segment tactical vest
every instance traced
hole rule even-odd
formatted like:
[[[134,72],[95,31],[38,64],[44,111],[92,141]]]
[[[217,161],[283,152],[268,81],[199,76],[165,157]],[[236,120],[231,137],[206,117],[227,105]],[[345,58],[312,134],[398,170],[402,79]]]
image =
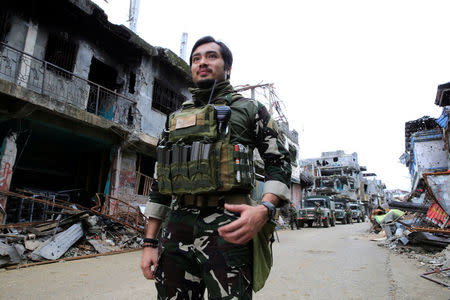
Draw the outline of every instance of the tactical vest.
[[[210,104],[199,107],[195,106],[193,101],[183,103],[182,109],[170,115],[167,128],[167,142],[157,147],[157,172],[159,191],[163,194],[203,194],[207,193],[236,191],[248,194],[254,187],[254,170],[251,147],[240,144],[234,145],[230,143],[230,129],[225,136],[218,131],[217,106],[227,106],[226,102],[214,105]]]

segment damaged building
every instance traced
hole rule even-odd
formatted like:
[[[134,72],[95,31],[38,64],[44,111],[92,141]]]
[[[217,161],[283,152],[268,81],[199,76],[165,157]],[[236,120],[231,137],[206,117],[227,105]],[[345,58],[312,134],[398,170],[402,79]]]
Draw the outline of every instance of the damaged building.
[[[442,107],[442,114],[437,118],[426,116],[405,123],[405,151],[399,159],[409,168],[411,183],[411,191],[405,197],[393,199],[388,202],[390,210],[386,215],[397,210],[400,216],[386,220],[375,220],[385,229],[388,242],[395,243],[399,241],[404,245],[410,243],[445,248],[450,242],[450,161],[449,138],[448,130],[449,126],[450,104],[449,100],[450,82],[438,86],[435,104]]]
[[[167,114],[177,109],[189,94],[187,88],[191,82],[189,67],[182,59],[167,49],[151,46],[124,26],[111,24],[103,10],[90,1],[63,0],[55,1],[17,0],[2,2],[0,19],[0,223],[43,221],[48,207],[13,196],[18,194],[36,198],[57,199],[90,207],[99,202],[122,201],[134,206],[146,203],[154,171],[155,149],[158,137],[164,126]]]
[[[357,153],[350,154],[346,154],[341,150],[331,152],[323,152],[320,158],[314,158],[304,159],[302,162],[303,169],[309,171],[314,177],[313,185],[307,191],[312,195],[324,195],[343,194],[356,201],[360,199],[359,194],[361,182],[362,174],[361,172],[365,170],[365,167],[360,167],[358,163]]]
[[[423,173],[447,171],[449,166],[448,138],[448,134],[445,127],[440,127],[438,119],[426,116],[417,120],[406,122],[405,127],[405,152],[401,158],[402,162],[408,167],[411,180],[411,189],[415,190],[423,185]],[[439,118],[443,120],[448,119],[448,110],[444,108],[443,115]]]
[[[427,216],[421,219],[428,221],[428,225],[432,224],[444,228],[449,227],[450,201],[450,160],[449,137],[448,129],[449,127],[450,103],[450,83],[446,83],[438,86],[435,102],[436,105],[442,107],[442,114],[437,118],[426,116],[405,123],[405,152],[399,159],[408,167],[411,180],[411,192],[407,200],[427,207]]]
[[[386,185],[380,180],[375,177],[378,176],[374,173],[363,173],[360,196],[362,201],[366,201],[372,205],[372,207],[380,206],[384,204],[387,200],[388,195],[389,193],[386,189]]]
[[[305,196],[322,195],[344,197],[358,203],[362,204],[365,208],[366,214],[370,211],[384,200],[384,195],[386,187],[382,181],[375,178],[376,174],[372,173],[367,173],[367,167],[359,165],[357,153],[347,154],[342,150],[323,152],[319,158],[311,158],[302,160],[301,166],[303,174],[311,174],[313,183],[304,190]]]
[[[308,176],[301,173],[301,169],[299,155],[300,150],[298,132],[295,130],[289,130],[289,122],[279,122],[280,132],[284,135],[286,143],[286,149],[289,149],[292,170],[290,191],[291,193],[291,201],[296,208],[300,208],[302,199],[302,191],[312,184],[312,179]]]

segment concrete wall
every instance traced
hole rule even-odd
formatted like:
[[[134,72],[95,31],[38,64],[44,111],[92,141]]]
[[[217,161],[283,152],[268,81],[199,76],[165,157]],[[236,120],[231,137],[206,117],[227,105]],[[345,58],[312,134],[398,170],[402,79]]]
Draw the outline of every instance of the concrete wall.
[[[135,131],[157,138],[164,127],[166,115],[152,109],[153,86],[155,77],[174,90],[189,98],[190,94],[187,89],[185,77],[174,71],[174,67],[162,62],[158,57],[152,57],[148,55],[129,57],[120,56],[112,49],[102,49],[101,45],[90,41],[80,33],[72,32],[67,32],[69,39],[77,45],[76,59],[73,72],[76,76],[65,78],[46,68],[40,60],[44,60],[49,36],[51,32],[63,33],[72,30],[70,25],[59,28],[45,24],[33,24],[21,17],[13,16],[11,20],[11,29],[6,38],[9,45],[20,50],[25,50],[37,59],[30,58],[25,61],[22,56],[11,51],[6,55],[6,48],[0,49],[2,56],[8,56],[0,58],[0,78],[7,80],[7,84],[12,86],[17,85],[14,96],[44,107],[62,115],[71,116],[66,120],[69,122],[78,116],[70,111],[80,110],[83,114],[83,119],[92,124],[92,130],[100,129],[104,131],[104,126],[100,126],[96,123],[87,120],[87,116],[97,119],[102,119],[110,125],[108,121],[86,112],[90,88],[86,81],[88,78],[93,57],[116,70],[118,75],[116,81],[120,86],[116,92],[132,99],[137,103],[134,122]],[[143,203],[147,202],[147,197],[134,194],[136,179],[136,151],[120,151],[120,161],[118,165],[117,177],[110,180],[114,183],[114,196],[130,203]],[[130,102],[122,101],[118,98],[115,103],[117,108],[113,122],[124,124],[118,120],[127,120]],[[131,71],[136,75],[135,92],[129,93],[129,84]],[[33,96],[32,101],[21,95],[25,92]],[[8,71],[10,76],[4,75]],[[21,75],[17,81],[17,74]]]
[[[11,16],[10,22],[11,28],[10,26],[10,30],[7,35],[5,41],[9,46],[19,49],[23,50],[25,43],[25,39],[28,29],[28,23],[27,25],[28,20],[15,16]]]
[[[326,167],[341,167],[346,166],[348,167],[359,168],[357,152],[350,154],[346,154],[342,151],[335,151],[333,152],[323,152],[321,157],[304,159],[303,161],[303,165],[311,164],[315,165],[318,160],[322,164],[323,162],[327,162]],[[334,161],[336,157],[338,160]]]
[[[136,178],[136,162],[137,156],[135,152],[123,151],[121,157],[121,161],[119,173],[119,178],[118,189],[115,196],[123,200],[129,195],[135,194],[134,193]]]
[[[414,145],[414,150],[416,165],[416,171],[433,170],[437,169],[439,170],[444,169],[448,169],[449,165],[448,163],[447,152],[444,145],[444,142],[441,138],[440,140],[434,140],[415,142]]]
[[[298,210],[301,207],[302,193],[301,185],[299,184],[293,183],[292,182],[290,191],[291,193],[291,201]]]
[[[324,152],[319,160],[324,162],[324,160],[328,162],[328,166],[338,166],[336,167],[343,166],[358,167],[358,160],[357,153],[347,154],[341,151],[337,151],[335,152]],[[335,158],[337,158],[337,160],[335,163]]]
[[[15,49],[23,50],[28,29],[28,27],[25,20],[15,16],[11,16],[11,26],[10,30],[6,36],[5,43],[12,47],[17,48]],[[20,55],[16,53],[9,52],[4,48],[2,46],[0,53],[1,58],[0,65],[0,79],[4,79],[10,81],[16,81],[19,65]]]
[[[90,87],[83,79],[88,80],[91,62],[93,57],[115,69],[118,74],[116,80],[121,86],[116,92],[134,100],[139,101],[134,94],[128,93],[129,73],[137,67],[137,63],[132,63],[120,57],[114,57],[77,34],[69,32],[70,39],[78,46],[76,61],[73,72],[78,77],[66,78],[44,68],[42,62],[26,57],[22,57],[18,54],[6,49],[2,50],[2,61],[0,67],[0,78],[14,82],[39,93],[43,92],[51,97],[85,110],[88,102]],[[6,38],[7,45],[26,52],[40,60],[44,60],[48,39],[50,32],[64,32],[64,30],[33,23],[15,15],[11,19],[11,29]],[[129,110],[131,103],[120,97],[113,96],[110,101],[114,106],[114,121],[126,125]],[[38,33],[34,37],[34,41],[29,37],[34,25]]]
[[[138,91],[139,102],[137,108],[142,117],[141,122],[141,131],[153,137],[158,137],[164,128],[166,119],[166,115],[158,111],[152,109],[153,86],[155,78],[166,82],[168,86],[177,91],[189,99],[190,95],[184,82],[163,64],[153,58],[145,57],[142,62],[136,75],[136,83]]]
[[[12,177],[12,170],[15,163],[17,152],[16,141],[17,133],[13,133],[8,136],[4,138],[0,147],[0,191],[9,191],[10,186]],[[4,209],[6,206],[6,197],[0,195],[0,206]],[[0,220],[0,224],[2,224],[2,220]]]
[[[118,176],[119,181],[118,183],[118,187],[113,196],[134,206],[141,204],[145,204],[148,200],[148,196],[144,196],[135,194],[136,180],[136,167],[137,153],[129,151],[122,151],[121,156],[120,168]]]
[[[76,62],[72,73],[84,79],[88,79],[92,57],[117,70],[118,75],[116,80],[121,86],[116,92],[137,102],[137,111],[133,111],[135,115],[135,125],[137,130],[157,138],[164,127],[166,115],[151,109],[154,79],[156,78],[164,82],[174,90],[189,98],[190,94],[187,89],[185,79],[174,71],[171,67],[154,57],[147,56],[141,57],[133,57],[131,62],[121,57],[114,57],[90,42],[74,33],[68,32],[71,39],[78,46]],[[27,88],[40,93],[43,89],[45,94],[82,109],[86,109],[89,95],[90,87],[86,82],[75,77],[68,79],[44,69],[40,61],[32,61]],[[7,37],[8,44],[20,50],[24,50],[25,42],[30,24],[27,20],[14,16],[11,22],[11,29]],[[35,42],[32,46],[31,54],[39,59],[44,60],[49,33],[59,30],[43,25],[37,24],[38,28]],[[119,121],[127,118],[130,102],[116,100],[115,122],[124,123]],[[10,60],[16,62],[8,66],[12,75],[16,74],[19,66],[17,62],[20,58],[17,54],[10,54]],[[131,71],[136,75],[135,93],[129,93],[129,84]],[[42,90],[42,84],[45,71],[45,82]],[[0,67],[5,69],[5,62]],[[58,31],[64,32],[64,28]],[[0,74],[0,78],[5,76]],[[11,81],[11,77],[6,79]]]
[[[300,176],[301,169],[300,165],[299,154],[299,146],[297,141],[297,143],[289,138],[288,136],[284,136],[286,137],[286,144],[285,146],[288,151],[289,149],[289,147],[294,147],[296,151],[296,154],[295,161],[291,161],[292,169],[291,179],[292,178],[296,178],[294,179],[299,180]],[[292,165],[293,162],[296,165]]]

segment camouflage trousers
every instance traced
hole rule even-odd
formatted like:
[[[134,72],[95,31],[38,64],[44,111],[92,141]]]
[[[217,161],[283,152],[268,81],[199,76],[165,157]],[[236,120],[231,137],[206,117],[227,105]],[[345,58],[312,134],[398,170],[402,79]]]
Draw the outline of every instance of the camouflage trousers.
[[[221,208],[182,208],[176,207],[169,212],[164,224],[161,239],[160,254],[155,272],[156,286],[158,293],[158,299],[204,299],[205,287],[208,293],[208,299],[252,299],[252,242],[242,245],[237,245],[228,242],[218,235],[218,228],[235,220],[237,217]]]

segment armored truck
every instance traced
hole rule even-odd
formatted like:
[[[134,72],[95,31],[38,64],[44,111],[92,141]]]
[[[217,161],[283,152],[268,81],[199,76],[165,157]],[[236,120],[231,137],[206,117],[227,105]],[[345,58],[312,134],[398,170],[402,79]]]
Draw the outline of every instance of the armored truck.
[[[303,208],[299,210],[298,223],[300,227],[303,227],[305,223],[310,227],[312,227],[315,220],[315,213],[316,203],[318,203],[319,209],[317,210],[320,215],[320,220],[323,227],[335,226],[335,204],[331,197],[325,196],[315,195],[317,196],[309,196],[305,198]]]
[[[350,198],[338,196],[333,196],[333,200],[335,203],[335,214],[336,220],[341,222],[342,224],[346,224],[351,223],[350,216],[346,213],[346,209],[349,204],[350,200]]]
[[[353,202],[349,204],[350,208],[352,212],[352,219],[357,221],[359,223],[362,221],[364,221],[363,217],[363,213],[360,207],[360,204],[356,203],[357,202]]]

